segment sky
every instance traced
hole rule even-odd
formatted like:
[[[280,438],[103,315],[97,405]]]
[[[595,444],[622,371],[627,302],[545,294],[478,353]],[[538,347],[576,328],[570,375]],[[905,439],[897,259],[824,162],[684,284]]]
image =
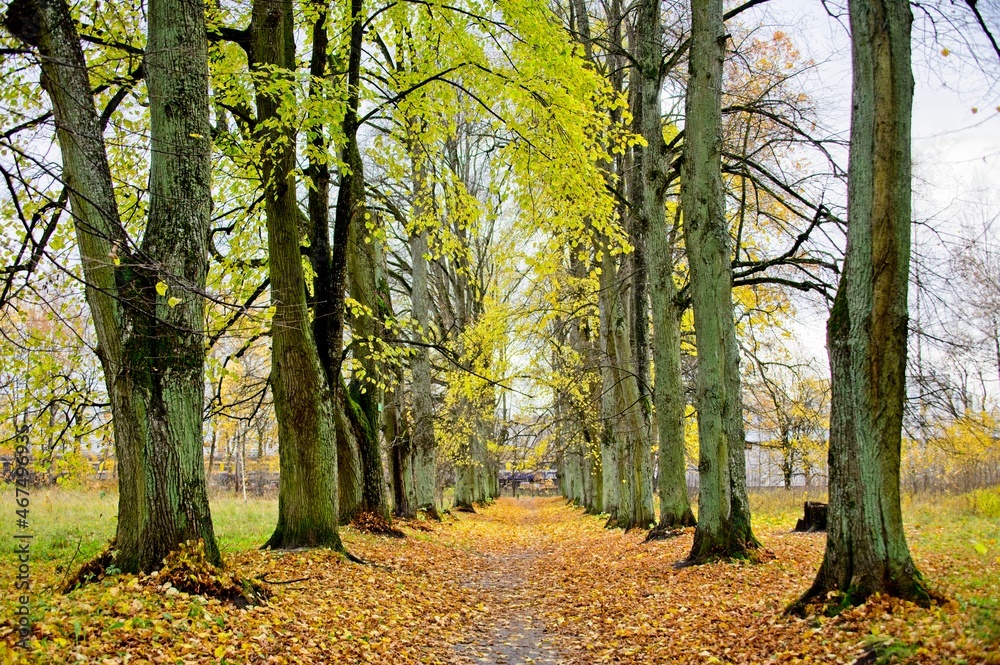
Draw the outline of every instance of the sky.
[[[1000,191],[1000,61],[979,30],[964,30],[965,37],[939,20],[937,38],[930,34],[931,26],[920,13],[915,18],[913,34],[913,66],[915,83],[913,113],[914,215],[917,220],[933,219],[934,228],[951,230],[969,211],[969,204],[991,199],[996,205]],[[823,121],[846,137],[849,127],[851,85],[850,42],[844,2],[829,2],[826,6],[819,0],[770,0],[757,8],[744,20],[749,26],[759,21],[788,33],[805,59],[819,63],[803,82],[807,93],[818,101]],[[800,300],[796,319],[791,326],[802,354],[825,364],[825,304]],[[979,1],[979,6],[995,35],[1000,36],[1000,0]],[[839,16],[832,19],[826,7]],[[981,63],[975,63],[974,50]]]

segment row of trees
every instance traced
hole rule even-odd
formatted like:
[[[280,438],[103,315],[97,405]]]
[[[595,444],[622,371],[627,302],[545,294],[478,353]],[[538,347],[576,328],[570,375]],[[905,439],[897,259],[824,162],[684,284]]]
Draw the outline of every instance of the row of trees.
[[[106,386],[89,389],[85,409],[110,408],[121,500],[115,566],[123,570],[149,570],[181,541],[201,537],[211,560],[219,562],[205,490],[203,444],[226,436],[267,435],[259,412],[273,406],[280,459],[279,519],[269,547],[341,546],[336,528],[365,512],[389,527],[390,510],[407,517],[434,509],[441,455],[457,472],[456,505],[469,509],[497,494],[497,450],[507,437],[502,411],[511,293],[516,290],[519,232],[541,222],[551,227],[607,206],[597,161],[620,137],[600,110],[621,102],[572,52],[570,41],[543,4],[521,3],[495,8],[407,3],[373,7],[267,1],[206,7],[154,2],[147,20],[138,7],[27,1],[12,4],[4,20],[11,37],[4,52],[17,83],[5,109],[9,122],[11,212],[22,220],[28,257],[12,257],[4,304],[11,312],[49,305],[55,326],[80,335],[101,362]],[[95,332],[70,320],[73,280],[84,284]],[[69,276],[64,291],[48,295],[41,280],[54,270]],[[79,262],[65,253],[64,216],[72,218]],[[525,210],[534,218],[515,229],[506,220]],[[61,159],[50,164],[46,142],[54,137]],[[570,190],[583,194],[569,208],[561,204]],[[33,93],[40,74],[48,103]],[[67,401],[82,401],[83,393],[66,391]],[[146,25],[145,44],[131,28]],[[202,434],[205,417],[212,423],[209,440]],[[260,350],[270,348],[266,369]]]
[[[725,11],[722,2],[547,3],[329,3],[271,0],[203,5],[167,0],[105,6],[56,0],[14,0],[7,13],[4,175],[23,234],[4,274],[4,312],[48,310],[51,325],[89,345],[103,370],[103,389],[88,372],[66,372],[66,419],[79,442],[99,431],[110,411],[120,495],[115,567],[148,571],[183,540],[202,538],[209,559],[219,564],[206,492],[203,422],[211,421],[211,442],[231,424],[264,438],[261,412],[272,407],[280,461],[279,518],[268,547],[327,546],[342,549],[337,527],[363,514],[390,529],[391,515],[435,514],[441,469],[453,469],[456,507],[469,510],[497,495],[500,451],[540,437],[515,431],[512,403],[544,391],[552,400],[538,422],[557,448],[564,491],[591,512],[609,514],[609,526],[666,530],[695,523],[686,484],[685,375],[695,369],[700,513],[690,561],[751,556],[756,547],[746,490],[740,337],[788,312],[788,288],[818,293],[834,302],[829,334],[833,375],[830,470],[832,514],[827,557],[812,594],[838,589],[858,599],[878,589],[926,599],[902,536],[898,497],[909,245],[909,11],[904,3],[851,2],[856,81],[847,212],[849,244],[837,289],[838,252],[815,237],[840,219],[819,201],[839,172],[830,154],[840,143],[819,133],[810,103],[795,87],[793,73],[807,67],[782,32],[763,41],[737,22],[758,0]],[[81,309],[77,284],[83,284],[93,330],[69,317]],[[800,161],[805,149],[828,166],[819,174]],[[790,442],[798,424],[779,418],[776,426]],[[781,398],[757,364],[775,412]],[[683,111],[664,103],[664,91],[685,100]],[[661,514],[653,513],[655,467]],[[133,25],[144,25],[148,39],[138,44]]]
[[[602,412],[602,434],[582,433],[579,450],[568,450],[564,458],[564,493],[593,511],[606,511],[628,528],[651,522],[648,440],[641,418],[625,414],[641,409],[641,390],[629,386],[642,383],[648,362],[642,355],[648,314],[642,262],[647,249],[642,232],[649,231],[654,334],[661,513],[659,528],[685,525],[693,519],[687,502],[683,440],[684,402],[679,370],[678,313],[691,304],[697,355],[696,405],[698,418],[699,521],[689,561],[696,562],[720,556],[747,556],[759,545],[752,533],[745,485],[743,411],[734,307],[731,297],[740,270],[746,198],[727,208],[724,178],[727,134],[722,125],[723,66],[728,39],[722,3],[692,3],[687,82],[683,141],[665,141],[659,97],[671,52],[660,45],[660,3],[639,4],[628,55],[635,114],[646,145],[632,151],[639,168],[618,167],[627,183],[630,241],[635,245],[628,287],[635,293],[633,363],[625,374],[605,373],[591,384],[606,405],[608,393],[617,393],[617,409]],[[831,524],[825,559],[816,581],[799,605],[837,593],[853,603],[879,590],[926,603],[929,597],[911,560],[903,533],[899,493],[907,341],[911,203],[910,118],[913,82],[910,61],[910,11],[907,3],[851,2],[850,7],[854,80],[847,202],[847,250],[827,330],[833,379],[829,456]],[[673,237],[683,236],[688,282],[679,296],[670,253],[657,257],[655,233],[672,233],[663,216],[673,164],[680,165],[679,210],[673,225]],[[617,303],[599,304],[601,338],[595,353],[609,367],[621,369],[629,346],[616,344]],[[799,254],[809,230],[830,212],[816,205],[814,221],[778,261],[760,260],[761,271],[783,261],[826,268],[830,262],[815,254]],[[596,461],[602,469],[603,492],[587,488]],[[614,285],[606,261],[601,266],[601,290],[612,291]],[[777,424],[787,443],[798,425],[786,418]],[[794,284],[834,296],[817,280]],[[775,412],[780,412],[779,398],[771,383],[768,393]],[[757,109],[759,113],[787,128],[789,121]],[[597,437],[600,455],[585,449]],[[625,424],[625,431],[615,431],[609,422]],[[620,35],[612,35],[614,48],[622,44]],[[759,177],[751,186],[767,190]]]

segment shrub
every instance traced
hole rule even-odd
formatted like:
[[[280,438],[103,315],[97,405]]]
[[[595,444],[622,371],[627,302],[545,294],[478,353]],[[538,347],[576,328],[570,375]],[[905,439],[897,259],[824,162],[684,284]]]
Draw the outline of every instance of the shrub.
[[[971,512],[978,516],[988,518],[1000,518],[1000,487],[976,490],[968,494],[968,506]]]

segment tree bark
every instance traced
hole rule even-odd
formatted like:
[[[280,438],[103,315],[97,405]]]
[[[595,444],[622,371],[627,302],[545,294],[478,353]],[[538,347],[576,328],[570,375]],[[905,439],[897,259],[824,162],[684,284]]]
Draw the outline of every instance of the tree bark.
[[[348,524],[356,514],[362,503],[362,484],[361,456],[357,431],[360,426],[349,417],[350,403],[339,372],[343,325],[343,296],[337,299],[331,245],[329,203],[330,177],[328,150],[322,119],[315,119],[310,141],[312,149],[307,174],[311,182],[308,193],[309,237],[309,259],[314,272],[313,288],[309,303],[312,313],[312,330],[318,356],[329,386],[334,391],[337,471],[338,524]],[[321,102],[327,93],[321,81],[326,75],[329,39],[327,21],[329,9],[325,2],[316,2],[317,17],[312,27],[312,49],[310,61],[310,98],[315,103]]]
[[[911,558],[903,529],[900,502],[900,451],[905,382],[908,274],[910,247],[911,195],[911,164],[910,147],[913,80],[910,61],[911,11],[906,0],[852,0],[849,4],[852,31],[853,95],[848,200],[849,225],[845,266],[827,328],[832,378],[828,536],[824,560],[813,586],[791,609],[800,611],[809,601],[830,602],[841,606],[860,603],[873,593],[885,593],[927,605],[930,599],[921,576]]]
[[[393,512],[396,516],[408,519],[415,519],[417,510],[413,463],[413,449],[410,431],[407,427],[403,416],[402,391],[402,371],[400,367],[396,384],[398,388],[386,394],[386,416],[384,420],[385,438],[389,454],[391,483],[393,499]]]
[[[362,484],[360,512],[376,514],[388,522],[390,515],[388,498],[384,489],[384,473],[379,435],[381,427],[380,409],[383,401],[382,390],[376,386],[382,370],[376,358],[377,346],[384,337],[385,300],[388,295],[386,290],[379,290],[380,248],[376,245],[378,241],[369,237],[367,223],[354,223],[349,226],[348,281],[351,296],[366,309],[352,321],[353,353],[365,374],[365,378],[352,377],[347,394],[349,402],[348,416],[355,425],[362,472]],[[366,208],[362,188],[360,198],[354,201],[354,206],[362,211]],[[359,172],[353,176],[363,180],[360,161],[357,166]],[[356,221],[365,222],[363,215]]]
[[[345,383],[342,378],[338,378],[340,388],[335,395],[336,407],[334,415],[336,431],[336,443],[338,478],[338,485],[337,489],[339,506],[338,517],[339,524],[348,525],[359,512],[363,501],[363,468],[360,447],[360,437],[358,433],[359,420],[349,416],[352,406]]]
[[[579,431],[580,441],[578,445],[579,452],[582,505],[588,514],[599,514],[603,511],[599,439],[593,432],[591,409],[591,402],[597,399],[600,391],[600,375],[597,371],[598,358],[588,323],[588,313],[584,310],[569,323],[569,342],[579,360],[579,366],[573,369],[581,374],[587,403],[573,404],[571,398],[568,407],[575,422],[572,426]],[[576,286],[586,278],[586,266],[576,251],[570,250],[569,273]],[[578,294],[579,299],[587,298],[587,294]]]
[[[601,479],[603,512],[609,515],[607,526],[616,526],[618,517],[620,481],[619,476],[619,446],[617,442],[615,422],[616,416],[616,390],[613,363],[615,362],[609,351],[611,344],[612,291],[615,287],[614,269],[609,260],[607,265],[602,261],[599,281],[600,289],[598,296],[599,324],[599,354],[601,373],[600,414],[601,430],[600,437]]]
[[[698,357],[697,403],[699,423],[699,517],[689,561],[697,563],[721,557],[747,557],[751,543],[734,536],[732,507],[731,424],[738,397],[733,391],[738,385],[738,375],[733,377],[728,335],[735,335],[731,294],[732,279],[729,237],[726,220],[721,172],[721,86],[726,37],[721,0],[693,1],[689,79],[685,113],[685,140],[681,189],[686,248],[691,274],[690,278]]]
[[[281,120],[280,97],[258,89],[256,97],[258,126],[262,133],[262,170],[268,237],[268,264],[274,313],[272,323],[272,384],[279,439],[279,511],[276,529],[264,546],[274,549],[324,545],[343,550],[337,529],[338,515],[335,406],[312,332],[306,297],[306,286],[300,251],[299,211],[295,194],[295,129]],[[252,69],[271,64],[279,72],[291,72],[295,66],[293,7],[290,0],[255,0],[252,11],[250,60]]]
[[[611,395],[604,408],[610,407],[610,426],[613,433],[616,477],[611,481],[617,491],[617,511],[612,514],[608,525],[626,529],[637,528],[648,528],[655,520],[652,497],[651,452],[646,423],[641,411],[641,400],[633,367],[633,355],[629,338],[629,322],[619,290],[621,286],[614,264],[614,257],[605,249],[603,255],[601,278],[602,297],[605,301],[606,316],[602,315],[602,321],[607,327],[606,345],[608,370],[604,390]],[[605,475],[605,487],[609,481]]]
[[[730,324],[725,331],[725,348],[727,397],[724,415],[727,434],[730,471],[731,520],[730,527],[730,537],[736,548],[756,549],[761,546],[753,533],[746,479],[746,440],[743,415],[742,388],[739,367],[739,350],[734,321],[730,315]],[[730,271],[729,289],[732,293],[732,276]]]
[[[426,510],[431,515],[437,516],[435,500],[437,443],[435,439],[433,416],[433,399],[431,391],[431,371],[428,347],[418,345],[411,360],[413,426],[412,431],[413,462],[416,502],[416,510]],[[422,158],[413,147],[410,152],[413,160],[413,191],[412,211],[414,228],[410,232],[409,240],[412,266],[411,303],[412,316],[418,327],[417,336],[426,335],[430,329],[430,302],[428,276],[428,246],[427,231],[423,228],[429,194]]]
[[[659,443],[659,473],[660,515],[657,530],[666,530],[696,524],[687,493],[684,420],[686,407],[681,364],[680,309],[677,303],[677,290],[674,280],[673,250],[665,213],[666,195],[666,149],[661,118],[661,64],[662,56],[660,3],[656,0],[641,0],[636,24],[638,56],[637,69],[642,121],[640,129],[647,145],[641,152],[641,211],[648,234],[649,282],[654,331],[653,352],[656,374],[654,401]]]
[[[133,255],[118,212],[106,150],[88,78],[86,62],[68,6],[63,0],[23,0],[10,4],[4,23],[14,35],[41,53],[42,83],[51,100],[86,285],[86,294],[98,337],[98,348],[112,409],[119,487],[119,510],[114,565],[125,572],[150,571],[160,566],[165,555],[187,540],[201,538],[210,563],[220,564],[207,498],[202,442],[204,348],[202,293],[207,272],[207,237],[211,206],[207,47],[203,7],[173,0],[151,0],[149,7],[149,45],[146,68],[151,104],[151,157],[149,214],[141,248]],[[168,286],[167,294],[159,294],[156,287],[161,282]]]

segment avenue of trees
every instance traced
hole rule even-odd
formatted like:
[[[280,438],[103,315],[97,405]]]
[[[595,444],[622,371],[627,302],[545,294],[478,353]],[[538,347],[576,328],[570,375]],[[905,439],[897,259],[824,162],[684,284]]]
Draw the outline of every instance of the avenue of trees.
[[[789,35],[755,26],[749,17],[765,1],[673,0],[322,1],[314,0],[115,1],[11,0],[0,36],[0,159],[5,191],[0,307],[2,311],[4,442],[28,442],[51,468],[73,471],[113,457],[119,500],[114,566],[121,571],[150,571],[185,540],[201,539],[210,562],[219,564],[206,484],[216,461],[279,454],[278,520],[266,548],[343,547],[337,528],[356,520],[394,535],[393,518],[437,517],[446,485],[457,510],[471,510],[498,497],[503,463],[556,460],[562,494],[617,529],[650,529],[651,539],[696,526],[689,563],[757,556],[744,456],[750,427],[780,454],[786,488],[796,474],[829,477],[829,534],[822,568],[801,602],[839,597],[853,604],[879,591],[925,603],[930,599],[903,534],[900,495],[909,446],[960,440],[977,452],[976,482],[1000,482],[994,440],[996,407],[981,368],[1000,374],[1000,281],[988,217],[945,262],[966,288],[948,303],[974,323],[960,343],[942,347],[925,290],[935,262],[919,253],[911,271],[912,11],[905,0],[849,0],[853,84],[849,141],[828,129],[800,79],[815,64],[802,59]],[[826,307],[830,372],[807,370],[772,332],[787,325],[797,292]],[[975,3],[936,7],[937,21],[992,37]],[[926,369],[933,345],[938,353],[980,373]],[[697,521],[687,483],[692,459],[698,472]]]

